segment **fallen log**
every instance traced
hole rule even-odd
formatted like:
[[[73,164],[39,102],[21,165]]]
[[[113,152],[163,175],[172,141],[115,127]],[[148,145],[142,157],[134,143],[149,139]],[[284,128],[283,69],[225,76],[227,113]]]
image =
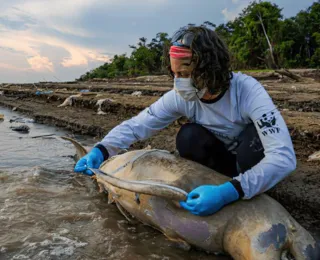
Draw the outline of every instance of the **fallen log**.
[[[300,82],[304,81],[303,78],[298,75],[294,74],[291,72],[285,69],[280,69],[282,70],[275,70],[275,72],[281,75],[287,76],[288,77],[298,82]]]

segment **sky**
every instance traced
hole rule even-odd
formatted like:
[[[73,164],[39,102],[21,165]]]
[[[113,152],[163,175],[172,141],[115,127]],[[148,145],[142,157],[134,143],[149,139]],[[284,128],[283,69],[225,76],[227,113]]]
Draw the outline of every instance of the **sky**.
[[[24,83],[44,81],[69,81],[78,78],[84,73],[109,61],[116,54],[130,53],[131,49],[127,46],[136,44],[140,37],[145,37],[150,41],[159,32],[166,32],[170,35],[179,28],[190,23],[199,25],[206,21],[210,21],[218,25],[234,19],[241,10],[249,4],[250,0],[130,0],[4,0],[0,0],[0,83]],[[301,10],[308,8],[315,1],[307,0],[278,0],[273,2],[283,9],[282,14],[286,17],[292,17]]]

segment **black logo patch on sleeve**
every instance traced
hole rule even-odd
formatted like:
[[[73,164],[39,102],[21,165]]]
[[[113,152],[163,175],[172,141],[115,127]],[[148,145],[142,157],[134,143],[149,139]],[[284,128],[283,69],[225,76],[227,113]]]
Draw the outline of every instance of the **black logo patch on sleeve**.
[[[261,118],[257,122],[258,127],[260,128],[261,132],[264,136],[278,133],[280,132],[280,128],[278,127],[275,112],[271,112],[269,113],[263,114]]]

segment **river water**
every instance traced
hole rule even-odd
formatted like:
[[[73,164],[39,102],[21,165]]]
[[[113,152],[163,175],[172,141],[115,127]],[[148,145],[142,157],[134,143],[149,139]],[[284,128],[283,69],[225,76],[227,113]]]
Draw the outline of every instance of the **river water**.
[[[0,114],[4,114],[5,120],[0,122],[0,143],[1,147],[0,158],[0,260],[11,259],[212,259],[221,260],[226,258],[218,257],[194,250],[186,252],[167,240],[165,236],[149,227],[142,225],[130,225],[118,211],[114,205],[108,205],[106,195],[98,193],[95,183],[88,177],[80,174],[74,174],[72,171],[74,164],[73,156],[75,151],[72,145],[68,142],[56,137],[46,137],[32,138],[40,135],[53,134],[60,136],[69,134],[65,130],[35,123],[26,123],[30,128],[30,132],[26,134],[12,131],[11,126],[21,125],[21,123],[10,123],[9,119],[26,118],[22,115],[0,107]],[[92,146],[95,142],[92,138],[76,136],[84,145]]]

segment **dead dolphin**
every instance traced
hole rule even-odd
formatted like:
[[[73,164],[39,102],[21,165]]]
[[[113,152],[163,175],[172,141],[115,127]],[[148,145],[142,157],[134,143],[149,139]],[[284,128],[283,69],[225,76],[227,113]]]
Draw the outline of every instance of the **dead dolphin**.
[[[197,247],[209,252],[229,254],[236,260],[320,260],[320,244],[276,201],[267,195],[262,194],[250,200],[236,202],[226,206],[214,215],[204,217],[196,216],[179,207],[177,201],[181,194],[177,197],[167,189],[190,192],[195,187],[205,184],[222,184],[230,179],[202,165],[173,155],[165,151],[155,150],[138,150],[119,155],[111,158],[102,164],[95,177],[100,187],[108,192],[110,201],[115,202],[121,212],[128,219],[132,216],[143,223],[160,231],[170,239],[188,247],[189,245]],[[169,193],[168,197],[159,195],[159,188],[153,195],[152,191],[156,190],[154,184],[164,185]],[[80,144],[70,138],[64,138],[74,143],[77,148],[77,155],[85,156],[86,151]],[[142,183],[148,184],[139,191],[139,185]],[[114,178],[111,182],[109,176]]]

